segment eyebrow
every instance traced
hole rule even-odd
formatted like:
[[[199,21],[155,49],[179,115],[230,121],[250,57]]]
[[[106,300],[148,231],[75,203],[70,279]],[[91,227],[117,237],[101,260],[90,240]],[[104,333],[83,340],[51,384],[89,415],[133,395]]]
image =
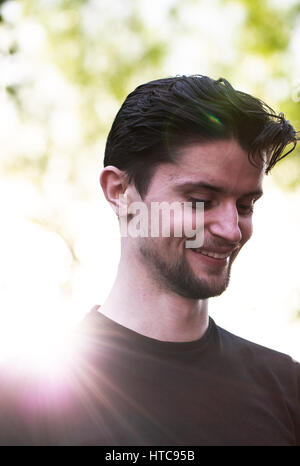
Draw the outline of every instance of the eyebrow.
[[[209,191],[217,193],[221,193],[223,194],[227,192],[224,188],[219,186],[213,185],[209,183],[201,181],[197,182],[188,182],[180,184],[175,185],[175,189],[179,191],[182,191],[188,189],[205,189]],[[251,191],[243,194],[242,197],[253,196],[257,197],[258,198],[262,196],[264,192],[260,189],[257,190]]]

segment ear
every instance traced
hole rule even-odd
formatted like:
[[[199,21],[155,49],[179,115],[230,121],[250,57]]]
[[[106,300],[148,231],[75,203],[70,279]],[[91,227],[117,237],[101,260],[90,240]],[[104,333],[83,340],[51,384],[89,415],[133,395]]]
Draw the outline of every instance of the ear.
[[[120,213],[121,203],[128,199],[124,197],[128,184],[127,177],[124,171],[121,170],[114,166],[111,165],[104,168],[100,175],[100,184],[104,193],[105,197],[119,218]]]

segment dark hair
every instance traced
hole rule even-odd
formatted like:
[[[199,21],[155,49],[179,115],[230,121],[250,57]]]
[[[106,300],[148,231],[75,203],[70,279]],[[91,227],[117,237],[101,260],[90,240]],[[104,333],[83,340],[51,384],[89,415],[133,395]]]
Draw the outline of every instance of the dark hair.
[[[258,161],[263,159],[264,153],[268,154],[265,173],[268,173],[275,164],[293,150],[296,146],[298,138],[294,129],[282,113],[276,114],[270,107],[260,100],[248,94],[235,90],[227,80],[222,78],[214,80],[206,76],[194,75],[190,76],[180,76],[152,81],[139,86],[129,94],[116,116],[108,137],[105,151],[104,166],[113,165],[126,172],[129,182],[133,181],[142,198],[146,193],[155,168],[160,163],[173,162],[178,149],[191,142],[207,142],[217,140],[235,138],[243,149],[247,151],[250,162],[256,165]],[[285,154],[281,155],[288,143],[293,143],[293,147]]]

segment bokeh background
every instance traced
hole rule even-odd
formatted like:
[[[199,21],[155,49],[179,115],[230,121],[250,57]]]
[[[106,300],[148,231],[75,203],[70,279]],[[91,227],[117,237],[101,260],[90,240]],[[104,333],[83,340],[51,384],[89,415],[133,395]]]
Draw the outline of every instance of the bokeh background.
[[[105,140],[117,110],[128,93],[141,83],[154,79],[179,74],[205,74],[214,78],[225,77],[237,88],[262,98],[278,112],[282,111],[296,128],[300,130],[300,2],[292,0],[132,0],[0,0],[0,195],[1,211],[0,244],[0,360],[23,367],[28,360],[42,368],[55,357],[61,358],[69,329],[84,316],[94,304],[103,302],[114,280],[120,252],[118,223],[112,211],[105,201],[98,182],[102,165]],[[231,285],[222,296],[210,300],[210,313],[218,324],[243,337],[286,353],[300,360],[300,152],[299,148],[275,167],[265,181],[265,197],[258,202],[254,218],[255,231],[252,239],[245,247],[233,267]]]

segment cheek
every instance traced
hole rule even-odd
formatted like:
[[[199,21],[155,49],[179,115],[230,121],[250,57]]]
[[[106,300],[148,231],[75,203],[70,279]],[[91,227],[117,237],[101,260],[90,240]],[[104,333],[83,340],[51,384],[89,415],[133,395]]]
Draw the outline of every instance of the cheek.
[[[184,222],[185,224],[184,215],[184,209],[179,203],[176,208],[169,210],[168,209],[163,212],[160,220],[160,225],[163,237],[173,237],[171,238],[177,237],[179,238],[184,236]]]
[[[173,236],[180,236],[175,232],[181,232],[181,236],[185,238],[190,238],[197,234],[203,233],[204,229],[204,209],[200,208],[196,210],[188,206],[182,206],[181,212],[177,212],[171,220],[171,227]]]
[[[161,205],[161,210],[154,209],[150,211],[149,220],[149,226],[148,228],[150,236],[157,236],[167,238],[167,237],[176,238],[185,238],[194,236],[196,232],[201,231],[202,233],[204,222],[204,210],[199,208],[197,210],[178,202],[174,203],[175,207],[170,209],[167,207],[165,210]],[[151,232],[157,231],[155,235],[151,235]],[[151,224],[153,228],[150,227]]]

